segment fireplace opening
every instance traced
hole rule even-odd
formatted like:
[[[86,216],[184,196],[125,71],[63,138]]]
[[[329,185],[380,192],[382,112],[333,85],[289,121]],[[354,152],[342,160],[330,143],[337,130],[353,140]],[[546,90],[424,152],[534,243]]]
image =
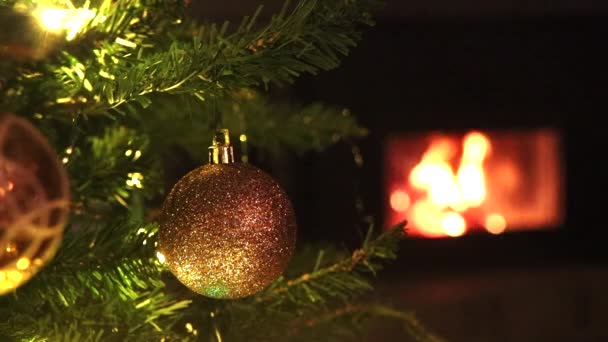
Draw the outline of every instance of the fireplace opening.
[[[432,132],[413,134],[394,135],[385,142],[385,217],[389,226],[408,219],[409,236],[423,238],[446,238],[474,234],[498,235],[516,231],[552,229],[563,225],[565,190],[563,183],[564,171],[559,131],[552,129],[537,129],[533,130],[498,130],[492,131],[474,130],[458,132]]]

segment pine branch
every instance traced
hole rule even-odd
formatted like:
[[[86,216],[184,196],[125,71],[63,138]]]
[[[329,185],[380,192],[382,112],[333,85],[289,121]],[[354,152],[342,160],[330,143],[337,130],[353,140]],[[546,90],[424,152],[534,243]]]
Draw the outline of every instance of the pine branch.
[[[77,32],[73,40],[42,49],[46,59],[0,61],[1,72],[9,71],[2,83],[0,105],[37,120],[65,158],[72,180],[76,213],[58,255],[39,275],[12,295],[0,297],[0,336],[33,341],[131,341],[173,339],[181,341],[194,340],[198,334],[220,335],[219,326],[238,322],[236,329],[223,329],[232,340],[282,341],[290,331],[295,339],[354,337],[368,317],[390,317],[403,321],[408,332],[420,340],[434,340],[411,315],[377,305],[356,304],[357,297],[373,288],[366,276],[381,269],[383,262],[394,259],[405,223],[374,237],[371,228],[361,248],[337,261],[320,252],[312,271],[289,280],[282,278],[264,292],[250,298],[222,303],[195,296],[182,287],[177,291],[172,280],[163,277],[164,268],[155,260],[154,249],[156,225],[139,225],[144,213],[143,197],[156,194],[159,158],[156,153],[172,140],[202,151],[209,141],[205,136],[218,109],[225,113],[224,122],[235,134],[245,134],[256,145],[270,150],[280,145],[299,151],[324,148],[338,139],[362,136],[365,132],[348,116],[336,115],[339,111],[318,105],[302,107],[274,104],[244,89],[261,88],[293,82],[298,76],[335,68],[360,38],[360,25],[372,25],[369,13],[382,2],[378,0],[300,0],[292,8],[288,4],[267,23],[258,25],[259,10],[234,30],[228,25],[203,25],[184,18],[180,1],[148,0],[93,0],[97,15]],[[14,6],[14,0],[0,0],[0,6]],[[23,6],[38,6],[37,1],[25,0]],[[117,211],[116,202],[124,207]]]
[[[213,133],[213,120],[216,115],[221,115],[222,126],[229,129],[234,136],[235,145],[246,143],[262,150],[274,152],[282,150],[299,153],[311,150],[321,150],[341,140],[361,138],[366,134],[366,130],[360,127],[348,110],[335,108],[316,103],[303,106],[293,104],[273,103],[263,94],[247,89],[243,89],[217,101],[211,102],[201,102],[187,95],[179,96],[160,96],[155,98],[152,105],[137,114],[137,122],[132,125],[137,126],[149,136],[150,150],[158,153],[173,145],[179,145],[185,148],[194,156],[202,160]],[[245,136],[246,142],[238,142],[241,135]]]
[[[134,197],[141,196],[148,198],[160,193],[160,163],[159,156],[149,152],[150,141],[146,135],[125,126],[107,126],[100,135],[94,135],[90,132],[87,138],[69,147],[70,153],[67,157],[68,163],[68,170],[72,176],[72,191],[77,214],[91,214],[90,210],[105,210],[100,213],[112,211],[109,215],[111,219],[116,215],[116,204],[126,207],[133,204]]]
[[[356,139],[364,136],[368,133],[364,128],[360,127],[348,109],[341,109],[330,107],[317,103],[302,106],[295,104],[273,103],[261,94],[244,89],[229,97],[220,110],[223,115],[223,123],[234,132],[246,134],[252,145],[271,151],[278,151],[281,147],[297,153],[312,150],[320,151],[341,140]]]
[[[269,24],[256,32],[250,32],[257,16],[243,23],[236,32],[226,35],[227,25],[219,29],[212,25],[207,31],[202,26],[192,42],[185,43],[175,42],[167,51],[159,52],[143,57],[139,63],[119,64],[113,71],[113,75],[122,75],[120,80],[103,83],[104,94],[110,105],[116,106],[153,92],[191,93],[203,98],[211,98],[227,90],[273,83],[290,83],[302,73],[316,74],[319,70],[331,70],[339,65],[340,57],[347,54],[360,38],[359,24],[371,24],[369,13],[382,2],[376,0],[356,1],[335,1],[301,0],[289,15],[282,13],[274,17]]]
[[[358,302],[357,298],[363,291],[371,289],[371,285],[360,273],[375,272],[381,268],[380,261],[394,259],[398,241],[403,237],[405,222],[373,238],[370,230],[361,248],[356,250],[349,256],[323,267],[322,255],[318,258],[313,271],[288,281],[284,280],[277,281],[274,286],[248,300],[234,303],[223,308],[226,318],[240,322],[242,328],[237,331],[230,331],[230,338],[254,341],[281,341],[287,339],[295,341],[308,341],[312,340],[337,341],[360,340],[362,333],[370,328],[373,322],[387,318],[402,322],[407,335],[416,341],[438,342],[442,340],[428,332],[416,319],[414,315],[374,303],[368,304]],[[271,331],[260,330],[259,325],[271,325],[275,328]]]
[[[286,281],[280,281],[266,291],[255,297],[255,303],[285,304],[285,299],[300,304],[300,301],[312,303],[321,303],[326,302],[333,298],[348,299],[358,292],[371,289],[371,285],[361,277],[361,272],[370,272],[374,274],[382,267],[379,261],[395,259],[396,255],[397,243],[403,235],[403,231],[406,223],[404,222],[379,235],[375,240],[371,238],[373,230],[370,229],[362,247],[354,251],[350,256],[324,268],[316,269],[297,278]]]
[[[415,341],[434,342],[444,342],[444,339],[432,333],[416,318],[414,314],[400,311],[384,305],[377,305],[372,308],[373,313],[381,317],[396,319],[402,322],[406,331]]]
[[[137,337],[171,334],[169,329],[181,316],[181,311],[188,307],[189,301],[177,300],[163,290],[165,285],[160,276],[162,268],[153,258],[154,244],[152,239],[155,227],[144,227],[137,229],[135,224],[122,224],[111,227],[72,228],[66,236],[62,247],[52,263],[31,281],[12,296],[1,298],[0,323],[0,333],[16,337],[24,336],[61,341],[81,340],[106,340],[112,336],[123,336],[124,340],[137,340]],[[68,331],[62,327],[71,327]],[[37,322],[32,324],[32,318]]]
[[[369,303],[365,304],[348,304],[328,312],[309,319],[296,320],[289,337],[294,340],[314,340],[311,335],[321,337],[326,341],[330,340],[332,336],[336,337],[337,341],[354,340],[360,340],[362,331],[374,321],[378,320],[385,321],[388,319],[396,320],[402,323],[405,331],[414,341],[421,342],[443,342],[444,340],[429,332],[418,320],[414,314],[397,310],[387,306],[375,303]]]
[[[347,54],[360,38],[359,26],[372,24],[369,13],[381,4],[381,0],[335,1],[301,0],[290,13],[285,11],[277,15],[266,25],[254,30],[258,14],[246,19],[234,32],[229,32],[227,24],[220,27],[195,24],[175,10],[168,10],[162,1],[121,0],[115,3],[102,0],[97,18],[107,18],[92,21],[78,38],[62,45],[58,52],[41,63],[28,66],[21,74],[28,74],[26,78],[19,76],[8,81],[5,94],[21,94],[5,104],[21,114],[34,113],[59,116],[80,113],[86,115],[104,115],[127,112],[123,105],[135,102],[147,107],[152,93],[189,94],[204,100],[223,96],[225,92],[247,87],[289,83],[303,73],[314,74],[321,70],[329,70],[338,66],[341,57]]]
[[[362,247],[348,256],[327,265],[322,259],[322,252],[315,264],[312,272],[304,274],[291,280],[280,279],[268,289],[250,298],[234,302],[222,309],[225,319],[239,322],[240,329],[236,331],[229,330],[230,337],[235,340],[266,341],[280,340],[285,338],[285,333],[291,331],[295,322],[301,321],[305,317],[317,317],[330,311],[334,308],[352,304],[358,296],[372,288],[368,280],[364,277],[365,273],[378,271],[381,267],[380,261],[394,259],[398,242],[403,235],[404,223],[373,238],[372,229],[370,229]],[[271,325],[275,327],[272,332],[259,330],[260,325]]]
[[[94,0],[90,2],[73,2],[77,6],[86,4],[91,5],[77,10],[95,14],[79,28],[76,36],[68,38],[62,33],[47,31],[38,23],[40,11],[50,4],[29,0],[19,1],[19,10],[12,10],[28,17],[21,28],[30,36],[38,37],[38,42],[30,43],[28,49],[42,56],[11,59],[12,69],[19,71],[7,74],[2,88],[4,107],[23,115],[34,114],[55,117],[67,116],[72,117],[78,114],[109,115],[107,101],[100,99],[103,85],[98,81],[111,76],[109,66],[121,63],[131,64],[153,45],[158,49],[165,49],[179,31],[187,29],[186,25],[180,25],[184,7],[182,0]],[[14,7],[12,1],[6,1],[0,5]],[[62,6],[68,10],[67,3],[73,4],[69,1]],[[138,52],[134,51],[133,46],[139,46]],[[62,4],[55,4],[60,10]],[[11,70],[10,66],[2,69]],[[40,42],[40,37],[46,38]]]

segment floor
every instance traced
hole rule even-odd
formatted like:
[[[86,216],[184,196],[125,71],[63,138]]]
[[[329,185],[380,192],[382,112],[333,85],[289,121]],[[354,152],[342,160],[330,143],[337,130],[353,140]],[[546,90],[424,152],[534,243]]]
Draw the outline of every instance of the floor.
[[[449,341],[484,342],[527,342],[562,341],[591,342],[608,341],[608,268],[589,266],[556,266],[540,268],[485,271],[436,275],[412,276],[402,279],[384,279],[376,289],[386,300],[414,311],[419,319],[432,331]],[[407,341],[404,337],[392,336],[391,341]],[[390,338],[385,335],[382,340]]]

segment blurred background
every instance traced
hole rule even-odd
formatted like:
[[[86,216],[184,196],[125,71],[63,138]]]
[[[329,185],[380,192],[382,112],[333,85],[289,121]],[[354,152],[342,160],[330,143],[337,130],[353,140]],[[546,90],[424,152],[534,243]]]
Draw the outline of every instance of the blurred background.
[[[380,276],[377,295],[412,309],[429,328],[452,341],[608,341],[607,255],[604,238],[606,188],[602,116],[607,88],[605,43],[608,32],[608,2],[588,0],[534,1],[414,0],[390,2],[377,18],[377,26],[366,31],[361,42],[338,70],[300,79],[293,87],[274,91],[280,96],[302,104],[317,101],[348,108],[370,132],[367,138],[356,143],[364,163],[358,168],[352,144],[339,143],[325,152],[302,155],[289,154],[257,159],[258,164],[279,177],[289,190],[297,210],[301,241],[329,241],[353,247],[360,239],[359,230],[365,227],[364,215],[370,215],[384,228],[407,218],[410,236],[403,244],[399,259]],[[253,13],[260,1],[229,0],[193,3],[193,12],[204,19],[239,21],[240,17]],[[278,10],[282,1],[265,1],[265,15]]]

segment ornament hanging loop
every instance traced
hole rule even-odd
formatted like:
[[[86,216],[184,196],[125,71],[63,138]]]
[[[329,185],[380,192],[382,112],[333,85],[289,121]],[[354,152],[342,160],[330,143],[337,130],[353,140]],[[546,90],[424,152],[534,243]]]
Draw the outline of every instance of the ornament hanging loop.
[[[230,143],[229,129],[218,129],[215,133],[212,146],[209,147],[209,164],[229,164],[234,163],[234,153],[233,148]]]

